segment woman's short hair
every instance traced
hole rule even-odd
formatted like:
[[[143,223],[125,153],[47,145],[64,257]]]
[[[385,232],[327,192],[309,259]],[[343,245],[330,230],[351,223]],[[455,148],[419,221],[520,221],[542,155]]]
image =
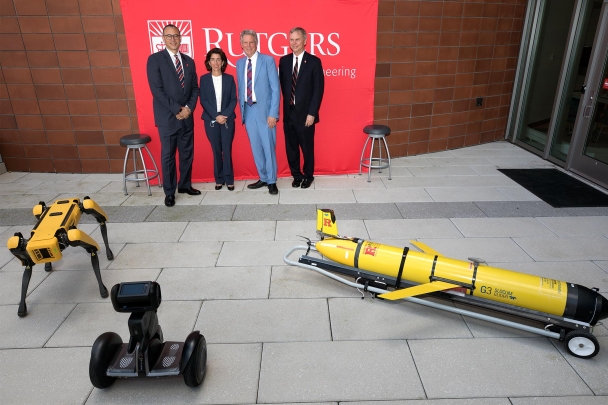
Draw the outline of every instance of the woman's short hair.
[[[207,53],[205,61],[205,66],[208,71],[211,71],[212,69],[209,63],[210,59],[213,54],[215,54],[219,55],[222,61],[222,65],[221,69],[222,73],[226,71],[227,65],[227,58],[223,50],[219,48],[215,47],[217,48],[213,48]]]

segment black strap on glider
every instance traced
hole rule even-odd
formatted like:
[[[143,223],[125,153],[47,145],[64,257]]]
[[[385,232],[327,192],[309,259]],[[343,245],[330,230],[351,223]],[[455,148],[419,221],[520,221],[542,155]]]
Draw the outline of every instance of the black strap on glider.
[[[438,257],[436,254],[433,261],[432,269],[429,278],[431,282],[435,280],[434,273]]]
[[[409,249],[408,247],[404,247],[400,264],[395,284],[395,288],[397,289],[399,288],[404,266]]]
[[[358,268],[358,260],[361,248],[364,241],[363,239],[358,239],[357,238],[353,239],[357,244],[357,245],[354,256],[354,267],[357,268]]]

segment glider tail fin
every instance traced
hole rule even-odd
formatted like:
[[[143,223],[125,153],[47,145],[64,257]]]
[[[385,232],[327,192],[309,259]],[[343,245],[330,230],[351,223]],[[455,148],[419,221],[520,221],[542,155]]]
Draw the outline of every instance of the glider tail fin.
[[[322,236],[320,237],[326,236],[333,237],[338,236],[338,229],[335,215],[333,210],[329,209],[317,209],[317,232]]]

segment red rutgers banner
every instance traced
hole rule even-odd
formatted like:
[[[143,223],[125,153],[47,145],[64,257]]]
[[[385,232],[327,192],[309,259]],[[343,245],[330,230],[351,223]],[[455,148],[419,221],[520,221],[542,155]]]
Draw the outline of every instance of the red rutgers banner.
[[[272,0],[257,2],[238,0],[209,1],[193,0],[182,0],[175,2],[164,0],[121,0],[121,3],[136,101],[140,132],[151,135],[153,142],[148,146],[159,163],[160,144],[154,123],[151,94],[146,77],[146,64],[148,56],[152,53],[164,50],[162,32],[164,25],[173,24],[179,28],[182,35],[181,51],[195,59],[199,78],[207,72],[204,62],[207,52],[217,46],[226,52],[229,63],[226,73],[236,76],[236,61],[244,56],[239,36],[242,29],[254,29],[259,35],[258,51],[274,56],[278,67],[279,58],[289,53],[289,29],[301,25],[307,32],[306,51],[321,58],[325,77],[325,90],[315,134],[315,175],[358,172],[361,149],[366,138],[361,129],[373,121],[373,108],[378,0],[310,0],[306,1]],[[213,181],[213,158],[201,118],[202,108],[199,103],[194,113],[195,123],[195,146],[193,172],[193,181]],[[233,147],[233,161],[236,179],[258,178],[245,128],[241,123],[240,111],[237,104],[236,132]],[[277,126],[277,144],[276,149],[279,177],[290,176],[285,153],[283,127],[280,116]]]

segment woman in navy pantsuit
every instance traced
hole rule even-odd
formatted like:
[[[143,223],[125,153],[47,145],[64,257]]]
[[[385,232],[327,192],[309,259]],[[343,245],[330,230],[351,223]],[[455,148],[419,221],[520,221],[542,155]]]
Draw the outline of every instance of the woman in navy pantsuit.
[[[205,130],[213,151],[214,163],[215,190],[220,190],[225,183],[230,191],[234,191],[234,175],[232,161],[232,144],[235,132],[235,107],[237,102],[235,81],[232,75],[224,73],[227,66],[227,59],[225,53],[219,48],[213,48],[206,55],[205,66],[210,73],[203,75],[200,80],[200,102],[203,108],[202,118],[204,122]]]

